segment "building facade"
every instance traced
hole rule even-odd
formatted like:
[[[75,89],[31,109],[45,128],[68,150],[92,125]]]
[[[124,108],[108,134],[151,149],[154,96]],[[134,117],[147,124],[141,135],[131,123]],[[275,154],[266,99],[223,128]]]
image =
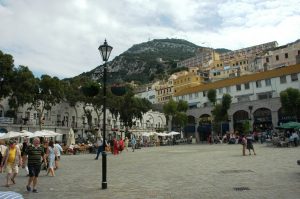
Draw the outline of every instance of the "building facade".
[[[251,127],[264,130],[278,126],[283,122],[285,122],[286,116],[282,110],[280,100],[280,92],[290,87],[295,88],[300,90],[300,64],[285,67],[254,74],[222,80],[215,82],[201,85],[187,89],[183,91],[179,92],[174,95],[174,101],[183,100],[187,101],[189,105],[197,104],[196,108],[189,109],[188,113],[190,130],[186,134],[191,134],[196,137],[198,141],[202,139],[206,139],[210,132],[209,126],[211,122],[212,116],[211,112],[213,108],[210,103],[207,97],[207,92],[211,89],[215,89],[217,94],[217,100],[219,103],[226,92],[232,96],[232,103],[228,113],[230,120],[228,129],[232,131],[238,128],[245,121],[251,119]]]
[[[82,103],[78,103],[73,107],[69,106],[69,104],[63,102],[54,106],[50,110],[43,113],[42,121],[42,129],[50,129],[63,134],[62,139],[63,141],[66,137],[71,127],[77,136],[87,137],[92,130],[102,128],[103,126],[103,119],[102,114],[98,115],[92,106],[85,105],[85,109],[90,112],[92,117],[90,124],[88,121],[83,108],[84,104]],[[112,115],[108,109],[106,111],[106,127],[108,136],[112,136],[121,135],[121,132],[134,130],[143,132],[146,131],[154,131],[158,129],[166,129],[166,119],[163,113],[151,110],[144,114],[142,120],[135,120],[133,121],[135,125],[131,129],[127,129],[120,120]],[[8,131],[19,131],[25,129],[25,130],[34,131],[39,130],[40,120],[39,122],[40,112],[29,108],[29,106],[20,107],[17,114],[17,118],[15,119],[4,117],[9,108],[7,100],[2,100],[0,103],[0,128],[4,128]]]

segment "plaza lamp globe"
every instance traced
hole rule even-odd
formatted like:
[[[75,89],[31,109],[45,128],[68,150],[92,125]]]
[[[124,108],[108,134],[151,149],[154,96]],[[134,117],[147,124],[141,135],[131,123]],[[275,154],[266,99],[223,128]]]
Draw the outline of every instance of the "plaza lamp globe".
[[[107,43],[106,39],[105,38],[104,44],[99,46],[98,50],[99,50],[101,55],[104,62],[108,61],[110,54],[113,48],[114,47],[109,46]]]

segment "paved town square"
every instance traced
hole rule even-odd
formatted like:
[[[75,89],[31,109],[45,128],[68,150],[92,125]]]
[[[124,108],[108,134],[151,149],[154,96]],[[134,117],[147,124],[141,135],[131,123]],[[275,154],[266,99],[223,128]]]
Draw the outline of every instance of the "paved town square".
[[[101,190],[101,159],[94,160],[95,154],[62,155],[61,167],[56,173],[55,177],[46,176],[46,172],[42,170],[38,184],[38,193],[27,192],[25,187],[27,180],[24,169],[20,169],[20,174],[16,179],[16,183],[8,188],[1,186],[0,191],[15,191],[22,194],[26,198],[49,198],[74,199],[78,198],[94,199],[98,198],[150,199],[216,198],[274,198],[295,199],[300,197],[300,167],[296,162],[300,157],[300,147],[277,148],[259,144],[254,145],[258,155],[242,156],[241,145],[231,145],[225,144],[209,145],[204,144],[200,145],[188,145],[153,147],[139,149],[134,152],[124,152],[118,156],[108,155],[108,190]],[[4,184],[5,174],[1,174],[1,183]]]

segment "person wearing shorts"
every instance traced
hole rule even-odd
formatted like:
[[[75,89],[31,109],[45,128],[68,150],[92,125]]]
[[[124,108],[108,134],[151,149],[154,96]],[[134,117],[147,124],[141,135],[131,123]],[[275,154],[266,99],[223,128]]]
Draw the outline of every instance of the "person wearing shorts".
[[[28,146],[25,152],[28,157],[27,164],[28,164],[29,176],[28,183],[26,187],[27,191],[31,191],[32,189],[32,192],[36,193],[38,192],[36,188],[37,182],[38,177],[41,169],[42,159],[43,159],[46,164],[45,153],[43,147],[40,146],[40,142],[39,138],[35,138],[33,142],[33,146]],[[31,189],[31,185],[32,183],[32,187]]]
[[[21,165],[22,161],[21,156],[21,152],[19,148],[17,147],[16,146],[16,141],[14,140],[10,140],[9,142],[9,146],[5,153],[2,163],[2,167],[5,168],[6,174],[7,172],[6,183],[5,187],[9,187],[9,184],[10,180],[13,184],[17,183],[15,181],[15,177],[17,176],[19,169],[17,168]]]

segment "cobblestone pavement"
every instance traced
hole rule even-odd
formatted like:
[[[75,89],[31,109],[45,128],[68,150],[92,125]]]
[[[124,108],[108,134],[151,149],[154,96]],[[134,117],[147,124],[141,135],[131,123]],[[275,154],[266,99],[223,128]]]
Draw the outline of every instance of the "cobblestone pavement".
[[[94,199],[98,198],[123,199],[163,199],[234,198],[262,198],[295,199],[300,197],[300,167],[296,162],[300,157],[300,147],[294,148],[277,148],[256,144],[255,148],[258,155],[242,156],[241,145],[186,145],[143,148],[134,152],[124,152],[119,156],[108,155],[108,190],[101,190],[101,160],[94,160],[95,154],[67,155],[63,156],[61,162],[61,169],[57,170],[56,177],[45,176],[45,171],[41,172],[38,184],[38,193],[30,193],[24,190],[27,179],[22,168],[16,180],[16,184],[8,188],[1,186],[0,191],[15,191],[22,194],[26,198],[60,199],[79,198]],[[3,185],[5,174],[1,174],[0,180]]]

